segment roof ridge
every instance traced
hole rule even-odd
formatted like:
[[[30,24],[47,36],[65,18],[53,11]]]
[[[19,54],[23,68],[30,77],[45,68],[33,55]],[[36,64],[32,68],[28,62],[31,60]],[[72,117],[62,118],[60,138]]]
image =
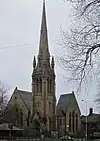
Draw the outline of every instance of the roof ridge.
[[[71,95],[73,95],[73,93],[69,93],[65,94],[61,94],[60,96]]]
[[[27,91],[18,89],[16,90],[22,92],[33,93],[31,91]]]
[[[66,93],[62,93],[61,95],[75,95],[74,91]]]

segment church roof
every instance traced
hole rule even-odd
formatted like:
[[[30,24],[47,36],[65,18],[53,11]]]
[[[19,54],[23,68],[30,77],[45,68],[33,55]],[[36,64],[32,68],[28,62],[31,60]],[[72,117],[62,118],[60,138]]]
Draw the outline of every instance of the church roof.
[[[31,106],[32,100],[32,92],[21,90],[20,90],[16,87],[7,105],[8,108],[10,104],[10,100],[11,101],[14,94],[17,96],[18,94],[27,108],[28,110]]]
[[[59,99],[57,106],[57,116],[63,116],[63,112],[66,112],[68,107],[69,101],[74,97],[75,99],[75,96],[73,92],[72,93],[66,94],[62,94]]]
[[[87,123],[95,123],[100,122],[100,114],[92,113],[91,115],[90,113],[87,117]],[[86,116],[82,116],[81,119],[82,123],[86,123]]]
[[[20,95],[22,99],[28,108],[30,107],[30,104],[32,100],[32,92],[25,91],[19,90],[17,88],[17,91]]]

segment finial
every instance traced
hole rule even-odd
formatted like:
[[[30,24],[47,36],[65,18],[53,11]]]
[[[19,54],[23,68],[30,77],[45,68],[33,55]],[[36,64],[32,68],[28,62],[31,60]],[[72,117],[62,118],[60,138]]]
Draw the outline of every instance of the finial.
[[[52,55],[51,66],[53,69],[54,67],[54,57]]]
[[[17,90],[17,86],[14,91],[15,93]]]
[[[33,66],[34,70],[36,67],[36,60],[34,55]]]

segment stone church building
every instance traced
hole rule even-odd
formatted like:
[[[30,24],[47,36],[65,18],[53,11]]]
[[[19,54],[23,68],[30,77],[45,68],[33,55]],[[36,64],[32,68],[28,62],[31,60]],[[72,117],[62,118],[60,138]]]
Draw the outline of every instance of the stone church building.
[[[80,117],[80,110],[77,101],[73,92],[69,94],[61,95],[57,105],[56,103],[55,80],[55,68],[54,70],[55,65],[54,60],[53,55],[51,59],[50,60],[50,55],[48,41],[47,26],[46,21],[46,17],[45,2],[43,2],[42,21],[41,26],[40,37],[39,50],[37,60],[36,62],[36,58],[34,55],[33,62],[32,85],[32,92],[28,92],[26,91],[20,90],[16,87],[9,101],[7,106],[6,111],[7,120],[11,122],[17,126],[21,128],[23,128],[26,126],[30,126],[31,122],[30,123],[31,116],[34,120],[34,117],[36,117],[42,119],[48,131],[58,131],[60,130],[64,132],[68,130],[69,131],[74,133],[79,131],[81,126]]]

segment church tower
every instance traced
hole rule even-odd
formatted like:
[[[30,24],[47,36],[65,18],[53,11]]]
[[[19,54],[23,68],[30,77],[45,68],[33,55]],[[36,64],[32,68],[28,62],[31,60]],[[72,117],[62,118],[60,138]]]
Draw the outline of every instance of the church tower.
[[[33,114],[38,113],[45,123],[46,126],[49,131],[55,130],[56,128],[56,104],[55,87],[55,79],[54,62],[54,58],[52,57],[50,61],[50,54],[48,44],[47,26],[46,21],[45,0],[43,3],[42,19],[41,28],[40,36],[39,51],[37,61],[37,63],[34,55],[33,64],[32,82],[32,87],[33,105],[33,111],[32,109]]]

